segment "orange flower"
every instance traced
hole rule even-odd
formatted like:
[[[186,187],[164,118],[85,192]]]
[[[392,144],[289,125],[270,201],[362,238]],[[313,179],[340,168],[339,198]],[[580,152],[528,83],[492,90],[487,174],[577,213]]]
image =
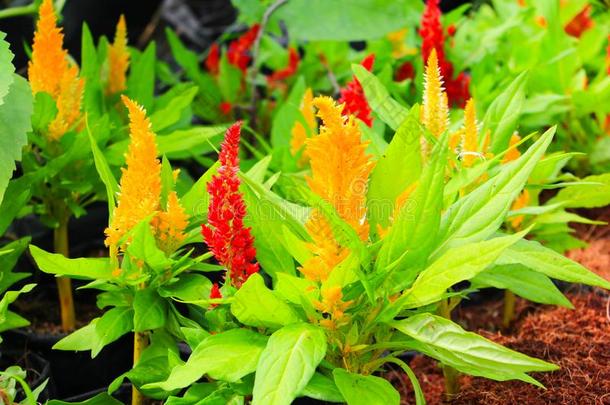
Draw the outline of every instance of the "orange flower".
[[[170,254],[174,252],[180,245],[186,236],[184,232],[188,224],[188,218],[177,196],[176,192],[172,191],[168,196],[167,203],[165,211],[159,212],[153,221],[153,225],[156,231],[156,237],[160,247],[165,253]]]
[[[422,121],[424,125],[434,136],[438,137],[447,129],[449,109],[447,95],[443,88],[443,79],[441,75],[438,63],[438,58],[435,50],[433,49],[430,54],[426,67],[422,111]]]
[[[81,116],[81,103],[84,90],[84,80],[78,77],[78,68],[75,66],[70,66],[63,76],[60,85],[60,91],[56,101],[57,111],[57,115],[49,125],[48,132],[49,139],[58,140],[76,123]]]
[[[520,143],[521,137],[516,133],[514,133],[511,137],[510,141],[509,142],[509,149],[506,153],[502,161],[502,163],[507,163],[513,161],[517,159],[522,155],[516,146],[516,144]]]
[[[526,188],[522,192],[513,203],[511,209],[512,211],[516,211],[527,206],[530,201],[530,195]],[[521,225],[524,219],[524,215],[519,215],[510,219],[511,226],[516,229]]]
[[[125,18],[121,15],[116,27],[116,30],[113,44],[108,47],[108,63],[109,67],[108,80],[106,90],[106,94],[113,94],[121,92],[126,89],[126,73],[129,67],[130,57],[127,47],[128,43],[127,38],[127,34]]]
[[[313,105],[318,108],[318,115],[324,123],[320,128],[320,134],[306,140],[306,151],[310,159],[312,175],[306,179],[312,191],[334,206],[340,217],[352,226],[363,241],[368,238],[369,225],[366,219],[366,193],[368,178],[374,164],[365,152],[368,143],[362,142],[359,128],[353,117],[347,118],[341,115],[343,106],[337,105],[331,97],[318,97],[313,100]],[[315,256],[302,265],[301,270],[306,277],[316,281],[325,280],[335,266],[348,256],[349,252],[335,241],[330,224],[320,212],[315,209],[306,226],[314,241],[310,247]]]
[[[152,131],[150,121],[146,116],[145,110],[140,106],[125,96],[121,97],[129,112],[130,124],[130,137],[131,141],[126,156],[127,169],[123,168],[120,184],[120,193],[117,207],[114,211],[110,226],[105,231],[107,237],[105,241],[106,246],[119,247],[119,242],[121,238],[142,220],[158,212],[160,208],[161,183],[160,178],[161,167],[157,156],[158,152],[155,140],[155,135]]]
[[[343,299],[342,290],[340,286],[335,286],[323,289],[321,292],[322,297],[322,301],[314,301],[313,303],[315,308],[319,311],[328,314],[329,318],[324,319],[319,323],[323,326],[329,329],[335,329],[345,323],[347,317],[345,314],[345,310],[351,305],[352,301],[344,302]]]
[[[468,101],[466,105],[464,119],[464,134],[462,152],[462,159],[464,167],[470,167],[474,162],[478,154],[478,131],[476,119],[476,113],[474,101],[471,97]]]
[[[291,131],[292,137],[290,143],[291,153],[294,157],[302,150],[301,158],[299,161],[299,165],[304,165],[308,160],[307,154],[303,149],[306,139],[314,134],[317,129],[317,124],[314,112],[313,103],[313,96],[312,91],[309,87],[305,92],[301,103],[300,110],[304,120],[305,125],[300,121],[296,121]]]

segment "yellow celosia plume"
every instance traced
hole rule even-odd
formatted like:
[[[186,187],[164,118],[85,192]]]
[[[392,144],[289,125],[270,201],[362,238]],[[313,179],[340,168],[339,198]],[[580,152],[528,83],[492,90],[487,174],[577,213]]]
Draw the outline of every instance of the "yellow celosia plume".
[[[345,310],[353,303],[350,301],[344,302],[341,286],[332,286],[321,290],[322,300],[313,302],[315,308],[321,312],[329,315],[329,317],[321,320],[319,324],[328,329],[335,329],[343,324],[347,321],[347,317],[345,314]]]
[[[108,66],[109,70],[108,75],[108,79],[106,87],[106,94],[115,94],[124,91],[126,88],[126,73],[129,67],[130,57],[128,50],[128,45],[126,24],[124,16],[121,15],[117,25],[113,44],[108,47]]]
[[[155,140],[155,135],[152,131],[150,121],[146,116],[145,109],[123,95],[122,99],[128,110],[130,121],[130,137],[131,141],[126,156],[127,169],[123,168],[120,184],[120,193],[117,206],[114,212],[110,226],[106,230],[106,246],[119,248],[119,241],[125,234],[141,221],[153,214],[157,214],[160,209],[161,182],[160,177],[161,167],[160,162],[157,158],[157,148]]]
[[[176,192],[171,192],[168,196],[167,204],[165,211],[160,212],[154,220],[153,225],[156,231],[156,237],[160,247],[165,253],[170,254],[178,248],[186,236],[184,232],[188,224],[188,217],[178,198]]]
[[[474,100],[472,98],[467,101],[464,113],[464,134],[462,150],[462,162],[465,167],[470,167],[475,161],[478,154],[478,130],[476,118],[476,112]]]
[[[304,94],[302,102],[301,101],[300,111],[304,119],[305,125],[300,121],[296,121],[291,131],[291,136],[290,149],[293,156],[302,151],[301,157],[299,161],[299,165],[304,165],[308,160],[306,151],[302,150],[305,145],[306,139],[316,132],[317,126],[313,104],[313,94],[311,89],[307,88]]]
[[[422,121],[425,127],[436,137],[440,136],[447,128],[449,117],[448,97],[443,88],[443,83],[438,62],[438,58],[435,50],[431,51],[425,70],[425,78],[423,99],[422,112]]]
[[[44,0],[40,6],[38,20],[32,48],[32,57],[28,67],[28,76],[31,87],[33,93],[45,92],[51,95],[56,102],[57,114],[49,126],[47,136],[52,140],[58,140],[77,122],[81,115],[80,109],[84,86],[84,81],[78,77],[79,73],[78,67],[69,65],[67,51],[63,49],[63,36],[61,29],[57,27],[57,20],[51,0]]]
[[[366,240],[368,236],[369,226],[366,220],[366,194],[368,178],[374,164],[365,151],[368,143],[362,142],[359,128],[353,117],[345,118],[341,113],[344,106],[338,105],[331,97],[318,97],[313,100],[313,105],[318,108],[318,115],[324,123],[320,128],[320,134],[306,140],[306,150],[310,160],[312,175],[306,179],[311,190],[333,206],[341,218],[353,227],[362,240]],[[314,211],[306,226],[314,241],[310,247],[315,256],[302,265],[301,270],[306,277],[316,281],[325,280],[336,265],[348,256],[348,251],[340,246],[334,239],[331,227],[321,213]]]

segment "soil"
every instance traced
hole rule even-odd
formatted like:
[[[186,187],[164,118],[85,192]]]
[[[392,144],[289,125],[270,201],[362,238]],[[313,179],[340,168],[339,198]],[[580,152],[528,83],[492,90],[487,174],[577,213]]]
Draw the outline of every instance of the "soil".
[[[577,261],[604,278],[610,280],[610,225],[604,225],[600,226],[580,224],[573,224],[578,237],[588,243],[587,247],[569,251],[566,255],[573,260]],[[603,208],[578,213],[591,219],[610,223],[610,206]]]
[[[521,315],[512,332],[507,333],[479,330],[478,333],[496,342],[523,353],[557,364],[561,369],[551,373],[534,373],[531,375],[545,386],[546,390],[518,381],[498,382],[482,378],[461,376],[462,391],[451,404],[520,404],[536,405],[565,404],[610,404],[610,318],[609,311],[610,297],[601,291],[595,291],[588,294],[568,295],[576,309],[541,307],[525,316]],[[432,405],[441,403],[444,381],[441,370],[435,361],[417,355],[410,363],[420,382],[428,403]],[[397,375],[390,379],[400,391],[403,404],[414,404],[413,393],[408,380],[403,374],[397,382]],[[520,305],[521,310],[527,310],[527,305]]]

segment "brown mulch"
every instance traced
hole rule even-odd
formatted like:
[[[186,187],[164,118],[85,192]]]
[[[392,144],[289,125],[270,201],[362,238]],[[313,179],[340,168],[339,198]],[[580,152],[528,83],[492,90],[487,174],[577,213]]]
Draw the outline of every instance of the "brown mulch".
[[[588,243],[588,247],[572,250],[566,253],[566,256],[580,263],[602,277],[610,280],[610,225],[599,225],[573,224],[572,227],[575,228],[577,237]],[[598,209],[584,211],[579,213],[585,217],[610,224],[610,206]]]
[[[541,307],[536,311],[525,316],[514,333],[505,335],[500,332],[477,331],[482,335],[508,347],[534,357],[540,358],[558,365],[561,369],[551,373],[533,373],[532,376],[545,385],[546,390],[518,381],[498,382],[481,378],[461,376],[462,391],[452,404],[525,404],[529,405],[572,404],[610,404],[610,317],[608,313],[609,296],[598,292],[588,294],[571,295],[570,298],[576,309]],[[432,405],[442,403],[443,378],[441,369],[431,360],[421,357],[416,357],[411,364],[422,386],[428,403]],[[407,379],[402,383],[394,382],[396,387],[400,389],[403,404],[414,404],[413,394]]]

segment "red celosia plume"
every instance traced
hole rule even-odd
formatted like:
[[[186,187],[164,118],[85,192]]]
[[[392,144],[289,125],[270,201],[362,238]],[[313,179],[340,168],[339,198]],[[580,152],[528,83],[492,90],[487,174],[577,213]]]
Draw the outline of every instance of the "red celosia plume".
[[[363,121],[367,126],[372,127],[372,122],[371,109],[366,99],[363,88],[357,78],[355,76],[345,87],[341,89],[341,96],[338,102],[344,104],[343,114],[351,114]],[[368,70],[371,71],[375,60],[375,55],[370,53],[361,63],[361,65]]]
[[[218,43],[213,43],[210,47],[208,54],[205,60],[205,65],[207,69],[210,73],[214,75],[218,74],[219,70],[220,50]]]
[[[394,76],[394,80],[399,82],[408,79],[413,79],[415,75],[415,72],[414,67],[412,63],[408,61],[406,61],[397,69]]]
[[[469,77],[462,72],[458,76],[454,78],[454,69],[452,64],[446,58],[444,50],[444,45],[445,41],[443,29],[441,22],[441,11],[439,7],[439,0],[428,0],[422,17],[421,26],[419,32],[422,39],[422,55],[425,63],[426,63],[432,50],[435,49],[437,53],[440,71],[443,78],[448,98],[451,104],[458,105],[463,108],[465,106],[466,100],[470,98],[469,89]]]
[[[592,27],[593,27],[594,23],[590,16],[592,8],[591,4],[587,4],[584,8],[565,25],[564,29],[567,34],[572,36],[578,38],[586,31]]]
[[[227,130],[219,157],[220,167],[209,183],[207,188],[210,195],[210,200],[208,214],[208,225],[202,225],[202,233],[205,241],[218,262],[226,268],[230,281],[238,288],[254,273],[258,272],[259,266],[255,259],[256,251],[253,245],[254,240],[250,228],[245,227],[243,221],[246,214],[246,209],[243,197],[239,191],[240,180],[237,175],[239,168],[238,154],[241,128],[241,122],[237,122]]]
[[[219,285],[216,283],[214,283],[211,289],[209,298],[212,299],[218,299],[222,298],[222,294],[220,290]],[[210,307],[213,308],[217,307],[219,305],[215,304],[211,304]]]
[[[239,68],[245,73],[251,58],[249,51],[256,40],[260,28],[259,24],[255,24],[245,33],[237,39],[231,42],[228,47],[227,56],[229,63]]]
[[[300,61],[300,57],[296,49],[291,47],[288,51],[289,52],[288,59],[288,63],[286,67],[282,69],[276,71],[271,74],[267,77],[267,80],[270,85],[276,84],[290,77],[295,74],[298,68]]]

